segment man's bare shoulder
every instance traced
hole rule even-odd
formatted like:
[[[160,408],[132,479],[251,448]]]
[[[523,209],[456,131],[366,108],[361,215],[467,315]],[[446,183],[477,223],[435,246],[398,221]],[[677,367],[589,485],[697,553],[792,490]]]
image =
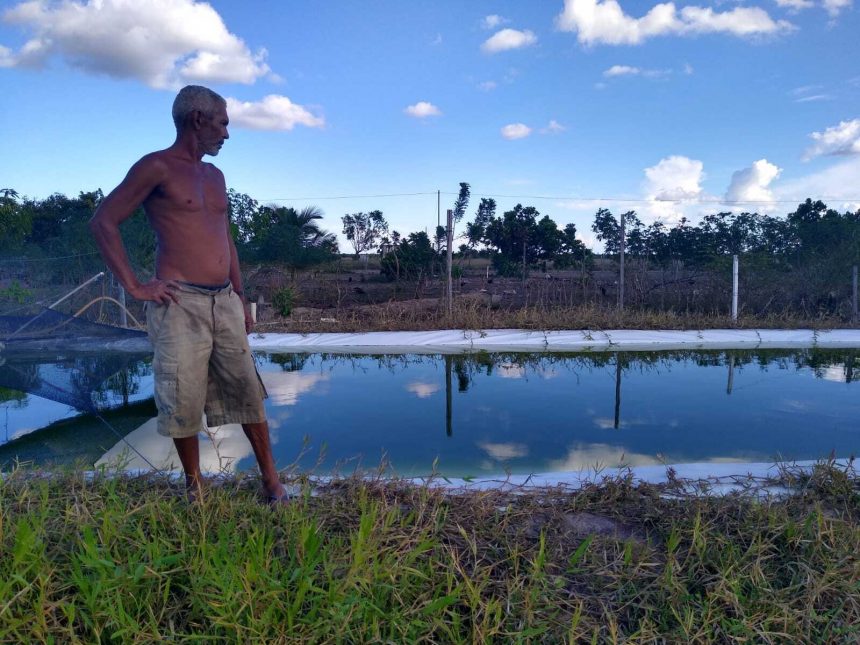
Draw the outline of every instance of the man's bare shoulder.
[[[215,173],[224,176],[221,170],[211,162],[201,162],[203,166],[207,172]]]
[[[169,149],[156,151],[143,156],[132,167],[130,173],[151,177],[164,177],[169,171],[172,164],[171,157]]]
[[[201,162],[205,172],[210,178],[213,178],[222,183],[225,183],[225,178],[223,173],[218,167],[213,164],[209,162]]]

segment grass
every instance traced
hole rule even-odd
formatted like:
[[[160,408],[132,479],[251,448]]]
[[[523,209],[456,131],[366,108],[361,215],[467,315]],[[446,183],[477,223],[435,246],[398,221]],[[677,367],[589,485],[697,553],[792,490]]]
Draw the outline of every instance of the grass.
[[[5,476],[0,485],[0,642],[369,642],[412,643],[573,642],[618,643],[802,642],[853,643],[860,639],[860,483],[853,466],[821,463],[809,473],[784,469],[776,481],[746,481],[737,493],[709,496],[702,485],[673,479],[666,485],[636,484],[629,475],[614,476],[579,490],[553,488],[512,491],[450,492],[397,480],[342,478],[325,483],[300,480],[302,495],[287,509],[270,509],[257,502],[257,483],[244,477],[211,486],[201,504],[189,507],[174,483],[157,477],[95,476],[69,471],[44,476],[20,470]],[[791,490],[791,495],[764,496],[776,484]]]

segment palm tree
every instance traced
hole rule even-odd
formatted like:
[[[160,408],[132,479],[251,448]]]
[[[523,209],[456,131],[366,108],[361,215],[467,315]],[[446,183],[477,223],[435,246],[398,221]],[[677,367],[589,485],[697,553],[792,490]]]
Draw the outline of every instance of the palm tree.
[[[258,254],[260,260],[283,262],[294,274],[299,269],[331,260],[338,251],[336,236],[320,228],[318,221],[323,218],[323,212],[318,207],[310,206],[298,211],[289,207],[264,207],[268,226],[261,232]]]

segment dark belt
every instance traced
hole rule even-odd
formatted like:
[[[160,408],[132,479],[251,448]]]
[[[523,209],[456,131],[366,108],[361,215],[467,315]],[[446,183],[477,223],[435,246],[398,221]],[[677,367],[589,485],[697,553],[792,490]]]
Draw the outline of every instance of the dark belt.
[[[202,284],[184,281],[176,281],[182,284],[192,287],[206,290],[215,292],[222,290],[229,286],[231,283],[228,279],[224,284],[218,285],[212,285]]]

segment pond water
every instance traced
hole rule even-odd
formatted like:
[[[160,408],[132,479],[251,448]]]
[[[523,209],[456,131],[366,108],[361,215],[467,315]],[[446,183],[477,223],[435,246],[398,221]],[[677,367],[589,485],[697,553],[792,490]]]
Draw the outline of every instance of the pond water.
[[[411,355],[257,354],[259,368],[270,395],[266,403],[277,463],[323,474],[375,468],[384,462],[397,474],[412,476],[437,472],[451,477],[554,472],[667,463],[762,462],[850,457],[860,448],[860,386],[857,382],[860,350],[769,350],[765,351],[677,351],[644,353]],[[7,462],[22,442],[37,443],[42,427],[59,417],[76,415],[72,408],[0,389],[7,400],[0,405],[0,463]],[[203,457],[205,468],[253,469],[250,447],[238,427],[219,428]],[[100,401],[106,407],[151,396],[152,384],[148,360],[141,360],[103,390]],[[128,439],[159,467],[170,460],[170,442],[156,435],[151,422],[128,435]],[[100,434],[92,454],[105,453],[117,437]],[[70,428],[71,442],[87,443],[87,433]]]

